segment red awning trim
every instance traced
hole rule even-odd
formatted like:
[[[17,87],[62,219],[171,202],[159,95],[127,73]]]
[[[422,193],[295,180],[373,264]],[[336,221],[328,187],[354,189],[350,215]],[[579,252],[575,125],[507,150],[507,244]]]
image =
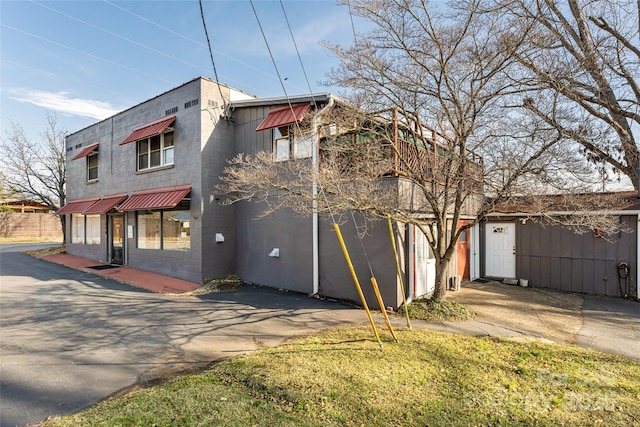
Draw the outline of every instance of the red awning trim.
[[[311,105],[307,103],[295,104],[276,107],[271,109],[268,115],[256,129],[256,131],[261,131],[289,125],[301,122],[306,114],[310,110]]]
[[[117,205],[127,198],[127,194],[122,194],[118,195],[107,196],[97,202],[82,212],[86,215],[93,214],[105,214],[115,207]]]
[[[89,199],[85,199],[77,200],[70,202],[66,204],[55,213],[58,215],[78,213],[84,213],[84,211],[88,209],[100,199],[97,198],[93,198]]]
[[[133,132],[123,141],[118,145],[123,145],[132,142],[158,135],[162,133],[175,121],[176,117],[175,115],[171,115],[146,124],[135,128]]]
[[[74,160],[79,159],[87,156],[98,150],[99,145],[99,141],[86,147],[74,157],[71,159]]]
[[[191,190],[191,185],[184,185],[182,186],[171,187],[151,190],[147,190],[134,193],[117,209],[120,211],[129,211],[153,209],[169,209],[175,207]]]

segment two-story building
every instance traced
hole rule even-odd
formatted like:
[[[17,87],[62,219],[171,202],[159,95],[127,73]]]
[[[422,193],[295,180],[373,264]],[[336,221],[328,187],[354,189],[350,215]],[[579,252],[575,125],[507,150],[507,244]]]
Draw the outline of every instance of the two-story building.
[[[242,202],[229,206],[222,206],[215,188],[228,160],[238,153],[253,154],[259,151],[268,151],[281,160],[310,158],[320,142],[294,136],[291,126],[305,119],[319,126],[323,111],[342,101],[327,93],[301,96],[259,99],[202,76],[66,137],[68,203],[56,213],[67,216],[67,253],[114,264],[126,265],[199,283],[233,273],[248,282],[305,293],[354,300],[358,299],[331,222],[316,215],[302,216],[291,211],[281,210],[257,220],[261,207],[258,203]],[[393,250],[387,225],[383,220],[370,226],[364,241],[386,304],[396,307],[402,303],[400,283],[405,283],[408,295],[420,296],[433,291],[433,258],[423,236],[412,227],[401,225],[396,237],[404,276],[402,282],[397,277]],[[368,276],[368,263],[361,251],[353,251],[352,256],[356,270]],[[347,225],[343,232],[349,247],[359,248],[355,228]],[[372,291],[365,291],[368,300],[374,298]],[[465,261],[473,266],[476,260]]]

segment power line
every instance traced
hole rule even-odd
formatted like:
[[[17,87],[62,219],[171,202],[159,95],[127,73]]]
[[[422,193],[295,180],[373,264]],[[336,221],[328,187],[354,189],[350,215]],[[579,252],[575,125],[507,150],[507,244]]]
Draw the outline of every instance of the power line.
[[[68,76],[55,73],[49,70],[45,70],[35,67],[10,60],[3,58],[0,61],[0,62],[13,65],[19,67],[23,68],[43,74],[49,75],[54,77],[63,79],[90,87],[113,93],[114,94],[122,97],[127,98],[132,102],[138,102],[134,98],[130,98],[129,94],[122,93],[109,88],[88,83],[86,81],[72,78]]]
[[[165,52],[146,45],[112,31],[88,22],[74,16],[33,0],[30,2],[50,11],[110,35],[115,37],[173,60],[190,66],[203,72],[208,72],[209,70],[198,65],[181,59]],[[113,6],[123,10],[137,17],[153,24],[163,29],[188,40],[202,47],[206,48],[207,46],[160,25],[114,4],[107,2]],[[225,77],[226,80],[243,85],[243,83],[234,79]],[[243,86],[253,89],[258,89],[247,85]],[[176,82],[170,82],[173,84]]]
[[[291,102],[285,87],[284,82],[281,76],[276,63],[271,49],[261,23],[254,4],[253,0],[250,0],[250,3],[262,35],[270,57],[279,80],[286,99],[291,112],[292,116],[296,117],[295,116]],[[296,122],[296,126],[298,127],[298,131],[300,131],[298,122]]]
[[[108,4],[129,14],[179,37],[203,48],[207,48],[207,45],[206,45],[173,30],[147,18],[137,14],[123,7],[113,3],[108,0],[103,0]],[[217,49],[212,50],[218,55],[227,58],[243,66],[260,73],[277,81],[277,77],[249,64],[244,62]]]
[[[280,4],[291,36],[304,76],[311,96],[314,107],[317,111],[317,104],[311,88],[301,56],[293,33],[291,28],[285,8],[282,0],[280,0]]]
[[[277,75],[277,77],[280,83],[286,98],[289,99],[284,85],[283,80],[280,74],[273,55],[262,26],[254,4],[253,0],[250,0],[250,2],[253,12],[262,35],[273,65]]]
[[[197,65],[168,54],[162,51],[146,45],[124,36],[73,16],[33,0],[31,2],[46,9],[93,28],[115,37],[133,44],[140,47],[171,59],[204,71],[208,71],[206,69]]]
[[[199,0],[200,12],[204,29],[211,61],[217,86],[223,103],[223,111],[225,106],[225,99],[222,92],[219,81],[216,67],[209,37],[203,10],[202,0]]]
[[[128,66],[105,58],[99,56],[52,40],[8,25],[0,22],[0,26],[28,35],[35,38],[73,51],[120,67],[152,78],[161,81],[171,84],[174,84],[174,82],[134,68]]]

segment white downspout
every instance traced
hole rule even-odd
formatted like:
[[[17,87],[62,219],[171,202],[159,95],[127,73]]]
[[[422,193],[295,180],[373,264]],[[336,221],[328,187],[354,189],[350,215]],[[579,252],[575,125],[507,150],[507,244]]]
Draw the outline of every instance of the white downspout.
[[[319,290],[319,232],[318,223],[317,200],[318,191],[317,180],[317,174],[319,163],[319,154],[320,136],[317,127],[317,119],[334,105],[334,98],[329,97],[328,103],[318,112],[312,117],[312,134],[316,136],[312,144],[312,162],[313,174],[312,190],[313,200],[312,205],[313,209],[312,220],[312,241],[313,275],[312,294],[317,294]]]

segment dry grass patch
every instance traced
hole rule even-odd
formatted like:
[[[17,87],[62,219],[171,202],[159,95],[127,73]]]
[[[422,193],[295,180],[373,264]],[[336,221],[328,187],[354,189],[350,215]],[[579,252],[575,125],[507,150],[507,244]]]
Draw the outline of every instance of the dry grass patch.
[[[53,246],[35,250],[24,252],[31,256],[38,257],[47,255],[60,254],[66,254],[66,245],[62,245],[58,246]]]
[[[203,284],[196,289],[192,291],[181,293],[167,294],[173,296],[197,296],[223,292],[233,292],[237,291],[240,285],[245,284],[235,275],[229,275],[218,279],[211,280]]]
[[[475,317],[475,313],[470,309],[462,304],[444,299],[440,300],[433,300],[425,298],[414,300],[406,306],[408,311],[409,317],[415,319],[429,321],[461,321],[470,320]],[[402,305],[398,309],[398,314],[405,315],[405,306]]]
[[[489,338],[479,338],[416,330],[398,330],[400,343],[385,342],[383,351],[379,349],[368,328],[353,327],[337,329],[292,341],[278,347],[227,360],[213,366],[198,374],[183,377],[168,383],[105,401],[79,414],[46,423],[53,426],[98,425],[112,426],[147,425],[213,425],[234,426],[257,425],[352,426],[401,426],[538,425],[543,426],[636,425],[640,423],[640,365],[637,361],[571,346],[546,344],[538,342],[520,343]]]

